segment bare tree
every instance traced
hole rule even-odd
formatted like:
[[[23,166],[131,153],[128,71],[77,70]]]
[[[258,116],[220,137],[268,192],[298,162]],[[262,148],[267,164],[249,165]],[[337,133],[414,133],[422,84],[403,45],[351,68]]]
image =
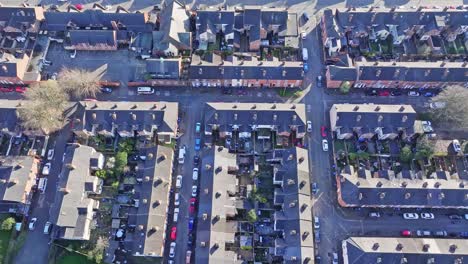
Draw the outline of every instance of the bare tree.
[[[23,126],[27,129],[37,130],[41,130],[44,134],[48,134],[62,128],[65,118],[63,114],[68,105],[68,96],[58,85],[56,81],[39,82],[31,87],[25,92],[26,102],[18,110],[18,114]]]
[[[436,107],[432,112],[434,119],[444,124],[447,124],[453,127],[463,128],[468,127],[468,89],[460,86],[450,86],[445,88],[441,93],[432,99],[432,103],[443,103],[438,105],[444,105],[444,107]]]
[[[58,76],[58,81],[60,85],[68,94],[74,98],[78,99],[82,99],[84,97],[94,97],[101,92],[101,87],[99,83],[100,79],[100,76],[92,72],[82,69],[75,69],[63,68],[60,72]]]

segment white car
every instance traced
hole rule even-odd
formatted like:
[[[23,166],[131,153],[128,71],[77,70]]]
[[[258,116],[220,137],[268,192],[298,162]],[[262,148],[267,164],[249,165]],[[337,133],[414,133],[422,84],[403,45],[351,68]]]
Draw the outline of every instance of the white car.
[[[328,141],[325,139],[322,140],[322,145],[323,151],[328,151]]]
[[[429,104],[429,107],[432,109],[441,109],[446,107],[446,103],[444,102],[433,102]]]
[[[180,204],[180,195],[179,193],[175,193],[174,204],[175,206],[179,206]]]
[[[418,214],[414,213],[404,213],[403,216],[404,219],[410,220],[414,220],[419,219],[419,218]]]
[[[457,152],[457,153],[461,151],[461,146],[458,140],[456,139],[455,138],[452,142],[453,147],[455,152]]]
[[[176,242],[172,242],[170,245],[169,257],[172,258],[176,257],[175,256],[175,254]]]
[[[320,221],[318,217],[314,217],[314,229],[319,229],[320,227]]]
[[[47,221],[44,227],[43,233],[45,234],[49,234],[52,226],[51,222],[48,221],[48,223]]]
[[[49,175],[51,166],[51,163],[50,162],[46,163],[43,167],[42,172],[42,174],[46,176]]]
[[[301,37],[304,41],[305,40],[307,35],[305,31],[301,31]]]
[[[36,221],[37,223],[37,218],[32,218],[30,222],[29,223],[29,230],[33,230],[35,229]]]
[[[176,188],[179,188],[179,190],[182,186],[182,175],[178,175],[176,179]]]
[[[335,251],[333,254],[333,262],[331,263],[335,264],[338,264],[338,255]]]
[[[70,54],[70,58],[75,58],[76,56],[76,50],[75,50]]]
[[[197,187],[198,186],[194,185],[192,187],[192,195],[191,193],[192,197],[196,197],[197,195]]]
[[[429,213],[425,212],[427,213],[421,213],[420,215],[422,219],[434,219],[435,217],[433,213]]]
[[[409,93],[408,91],[408,96],[420,96],[420,93],[415,91],[410,91]]]
[[[311,121],[307,121],[307,132],[310,132],[308,133],[312,132],[312,125]]]
[[[52,160],[54,156],[54,149],[50,149],[48,152],[47,156],[47,160]]]
[[[433,131],[432,125],[430,121],[421,121],[422,126],[423,130],[423,132],[428,133],[434,132]]]
[[[192,179],[195,181],[199,180],[198,179],[198,176],[199,172],[198,168],[194,168],[193,171],[193,175]]]

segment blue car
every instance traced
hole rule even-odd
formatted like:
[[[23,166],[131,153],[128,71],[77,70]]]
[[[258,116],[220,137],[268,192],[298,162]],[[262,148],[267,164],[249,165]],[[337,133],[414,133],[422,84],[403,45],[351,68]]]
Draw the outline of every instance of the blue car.
[[[192,218],[190,218],[188,225],[189,232],[192,232],[194,223],[194,219]]]
[[[201,140],[200,138],[196,138],[195,141],[195,150],[198,151],[200,150],[201,146]]]
[[[424,96],[427,97],[431,97],[435,96],[435,94],[431,92],[428,92],[424,93]]]
[[[309,63],[304,62],[303,68],[304,70],[304,72],[308,72],[309,69],[308,64]]]
[[[460,234],[460,237],[467,238],[468,238],[468,232],[464,231],[465,232],[460,232],[459,236]]]

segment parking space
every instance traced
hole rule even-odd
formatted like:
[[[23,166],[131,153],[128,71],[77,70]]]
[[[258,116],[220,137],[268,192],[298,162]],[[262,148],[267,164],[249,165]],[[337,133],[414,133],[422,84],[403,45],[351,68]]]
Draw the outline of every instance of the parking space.
[[[52,62],[50,66],[43,67],[45,76],[52,76],[53,73],[58,72],[64,67],[85,69],[94,72],[102,78],[100,79],[111,81],[120,81],[125,84],[130,80],[134,80],[137,69],[139,73],[144,66],[144,61],[137,60],[132,52],[124,49],[115,51],[77,51],[73,59],[74,52],[63,49],[62,45],[54,42],[50,46],[46,59],[48,61]],[[122,67],[124,63],[126,67]]]

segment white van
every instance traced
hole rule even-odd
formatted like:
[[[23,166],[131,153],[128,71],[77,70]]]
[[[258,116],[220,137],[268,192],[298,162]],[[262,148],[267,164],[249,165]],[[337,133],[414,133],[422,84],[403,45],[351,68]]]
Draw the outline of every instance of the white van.
[[[307,48],[303,48],[302,51],[302,53],[303,61],[307,61],[308,59],[308,52]]]
[[[47,178],[40,178],[38,185],[38,191],[39,189],[41,193],[44,193],[46,189],[47,185]]]
[[[175,223],[177,223],[178,219],[179,212],[179,208],[175,208],[174,210],[174,214],[173,221]]]
[[[152,94],[154,93],[154,89],[150,87],[138,87],[137,89],[137,93],[140,94]]]
[[[181,147],[179,150],[179,154],[178,161],[179,164],[184,164],[185,153],[186,153],[185,147]]]

